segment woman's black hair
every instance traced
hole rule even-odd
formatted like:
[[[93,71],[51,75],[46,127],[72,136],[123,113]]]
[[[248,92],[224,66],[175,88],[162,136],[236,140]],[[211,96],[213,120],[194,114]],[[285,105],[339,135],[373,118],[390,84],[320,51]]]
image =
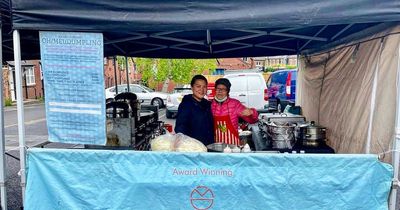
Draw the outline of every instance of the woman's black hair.
[[[215,84],[215,88],[219,85],[224,85],[227,89],[228,93],[230,91],[231,85],[230,81],[228,79],[224,78],[218,78],[220,79],[216,80]]]
[[[192,78],[191,83],[191,87],[193,87],[193,86],[197,79],[198,80],[202,80],[206,82],[207,85],[208,83],[208,82],[206,78],[202,75],[196,75]]]

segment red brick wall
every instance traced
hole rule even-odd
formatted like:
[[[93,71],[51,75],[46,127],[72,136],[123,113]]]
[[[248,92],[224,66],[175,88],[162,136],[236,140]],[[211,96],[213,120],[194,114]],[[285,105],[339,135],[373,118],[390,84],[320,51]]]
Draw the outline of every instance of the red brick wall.
[[[107,88],[115,85],[114,65],[113,58],[111,57],[106,59],[106,63],[104,65],[104,77],[105,87]],[[125,84],[127,83],[126,76],[126,69],[121,69],[117,64],[116,74],[117,72],[117,84]],[[133,64],[128,59],[129,63],[129,67],[131,70],[129,76],[129,82],[132,83],[137,83],[137,81],[141,80],[141,75],[139,74],[134,74],[133,68]]]
[[[6,67],[2,69],[3,77],[3,97],[6,99],[11,99],[9,84],[8,80],[9,76],[8,77],[9,73],[8,67],[7,69]]]
[[[39,60],[33,60],[35,61],[30,61],[34,63],[34,67],[35,83],[36,84],[32,85],[25,86],[25,76],[23,79],[23,87],[22,91],[24,96],[24,99],[37,99],[41,97],[43,97],[43,92],[40,68]],[[26,92],[28,92],[28,95],[26,95]]]
[[[218,61],[219,63],[217,68],[228,70],[232,70],[247,69],[251,69],[255,67],[255,66],[254,62],[252,58],[248,58],[248,59],[249,60],[245,61],[241,58],[220,58],[222,59],[218,59]]]
[[[33,60],[29,62],[34,64],[34,68],[35,84],[33,84],[25,86],[25,75],[23,78],[22,91],[23,95],[23,99],[37,99],[44,96],[43,95],[42,80],[41,81],[40,65],[39,60]],[[8,76],[11,74],[7,65],[3,70],[4,88],[4,94],[5,98],[12,98],[10,88],[11,90],[9,78],[13,78]],[[24,66],[21,67],[24,68]]]

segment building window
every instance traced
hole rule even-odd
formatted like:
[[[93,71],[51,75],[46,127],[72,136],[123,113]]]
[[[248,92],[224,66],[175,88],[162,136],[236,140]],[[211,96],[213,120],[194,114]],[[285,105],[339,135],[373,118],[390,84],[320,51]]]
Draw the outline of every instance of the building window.
[[[243,57],[243,61],[247,62],[248,60],[248,58],[247,57]]]
[[[25,68],[26,84],[29,85],[35,85],[35,78],[34,71],[34,67],[27,67]]]

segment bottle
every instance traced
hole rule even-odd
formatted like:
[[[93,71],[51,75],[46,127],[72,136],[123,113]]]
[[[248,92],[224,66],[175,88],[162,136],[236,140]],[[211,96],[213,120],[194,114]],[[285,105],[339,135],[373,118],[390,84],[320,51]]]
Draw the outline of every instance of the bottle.
[[[251,150],[250,146],[246,143],[242,150],[243,153],[247,153],[251,152]]]
[[[240,153],[241,151],[239,147],[235,146],[232,148],[232,152],[235,153]]]
[[[228,145],[224,148],[223,153],[231,153],[232,152],[229,146]]]
[[[290,110],[292,106],[290,104],[286,106],[283,112],[284,113],[289,113],[289,109]]]

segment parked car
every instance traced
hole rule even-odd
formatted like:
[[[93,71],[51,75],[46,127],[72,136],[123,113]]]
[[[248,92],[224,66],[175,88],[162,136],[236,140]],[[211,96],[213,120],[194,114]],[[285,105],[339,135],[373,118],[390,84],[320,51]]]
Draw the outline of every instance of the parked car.
[[[186,85],[183,87],[173,89],[175,90],[167,97],[166,110],[166,118],[173,118],[176,116],[178,109],[179,105],[181,102],[184,96],[188,94],[192,94],[192,91],[190,85]]]
[[[289,70],[281,70],[273,72],[267,82],[267,85],[268,91],[267,91],[269,100],[270,99],[279,99],[278,102],[282,112],[286,106],[290,103],[295,103],[296,93],[296,85],[297,73],[297,69],[291,69]]]
[[[267,103],[267,95],[266,97],[267,90],[266,83],[264,78],[262,74],[258,73],[239,73],[235,74],[229,74],[224,76],[224,78],[227,78],[232,84],[229,96],[236,99],[246,106],[257,109],[264,109]]]
[[[167,93],[157,92],[145,86],[137,84],[130,84],[130,92],[134,93],[137,95],[138,99],[142,101],[143,105],[144,104],[158,105],[160,107],[161,107],[165,106],[168,94]],[[109,100],[110,98],[114,98],[116,94],[116,90],[115,85],[114,87],[110,87],[105,90],[106,100]],[[128,92],[128,88],[126,84],[120,84],[122,85],[118,85],[118,93],[127,92]]]

